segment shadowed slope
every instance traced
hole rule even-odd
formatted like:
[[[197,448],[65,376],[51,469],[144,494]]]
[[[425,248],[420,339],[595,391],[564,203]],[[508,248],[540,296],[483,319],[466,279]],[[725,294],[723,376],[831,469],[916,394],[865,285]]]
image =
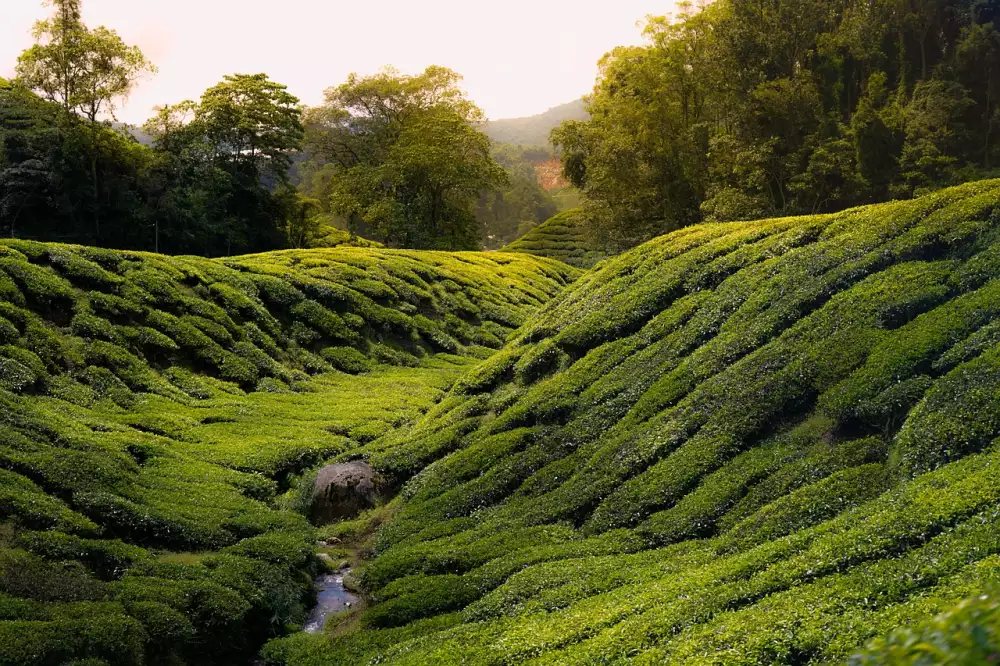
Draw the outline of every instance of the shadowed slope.
[[[363,577],[379,603],[360,616],[360,629],[335,638],[299,636],[270,644],[264,653],[275,663],[437,663],[496,664],[623,663],[802,664],[844,659],[875,635],[941,610],[1000,579],[1000,457],[994,444],[1000,429],[1000,182],[990,180],[947,190],[913,201],[870,206],[832,215],[692,227],[665,236],[603,263],[538,312],[505,348],[467,374],[412,430],[374,442],[367,454],[381,471],[407,483]]]

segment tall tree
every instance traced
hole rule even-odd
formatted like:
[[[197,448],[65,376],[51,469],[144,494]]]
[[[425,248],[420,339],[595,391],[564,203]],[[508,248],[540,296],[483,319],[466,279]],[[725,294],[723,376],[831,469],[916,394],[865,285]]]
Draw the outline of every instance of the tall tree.
[[[287,86],[271,81],[265,73],[225,75],[224,80],[204,93],[195,113],[197,125],[218,158],[233,164],[235,169],[257,179],[269,177],[281,182],[286,180],[293,152],[298,149],[303,137],[299,99],[287,92]]]
[[[81,21],[81,0],[48,0],[55,10],[52,17],[36,22],[33,32],[36,43],[20,55],[17,66],[18,79],[23,86],[62,106],[67,113],[79,113],[95,123],[104,111],[113,114],[117,102],[129,95],[142,75],[156,71],[154,65],[147,60],[139,48],[126,45],[116,32],[103,26],[91,30]]]
[[[47,99],[60,104],[68,114],[78,109],[80,104],[82,80],[85,75],[86,56],[84,42],[88,33],[81,19],[81,0],[53,0],[47,4],[54,6],[55,11],[51,18],[35,22],[32,35],[37,42],[20,56],[17,66],[18,78],[25,87],[34,90]]]
[[[205,91],[199,102],[187,101],[171,106],[159,107],[143,129],[152,137],[160,162],[161,173],[171,174],[175,186],[164,189],[158,199],[157,211],[166,210],[170,214],[157,216],[157,238],[163,233],[168,243],[197,244],[210,254],[230,254],[236,251],[267,249],[284,245],[285,206],[273,190],[286,188],[292,156],[300,147],[303,133],[299,100],[288,92],[286,86],[270,80],[266,74],[235,74]]]
[[[591,120],[564,124],[552,136],[561,149],[565,176],[584,190],[590,227],[607,244],[628,245],[698,220],[721,221],[775,215],[830,211],[852,205],[903,196],[989,173],[998,158],[996,131],[1000,85],[1000,17],[994,2],[953,0],[719,0],[699,8],[683,5],[675,18],[651,18],[646,27],[647,45],[615,49],[600,62],[600,77],[588,102]]]
[[[433,66],[413,77],[389,69],[369,77],[350,76],[346,83],[326,91],[326,103],[306,115],[306,151],[309,158],[303,168],[309,193],[326,201],[331,211],[346,218],[352,231],[369,232],[387,244],[405,247],[472,248],[481,246],[474,207],[481,193],[506,182],[504,170],[491,158],[489,138],[475,126],[483,121],[482,111],[467,99],[458,85],[460,77],[449,69]]]
[[[51,18],[36,22],[33,33],[36,43],[20,55],[17,66],[18,81],[23,86],[62,106],[70,124],[76,121],[75,114],[81,115],[91,122],[85,126],[89,142],[91,188],[92,199],[90,206],[95,226],[94,239],[100,239],[100,185],[97,165],[100,151],[99,141],[106,135],[97,124],[103,112],[113,116],[117,102],[128,96],[142,74],[156,70],[138,48],[126,45],[115,32],[102,26],[92,30],[81,21],[81,0],[49,0],[55,11]]]

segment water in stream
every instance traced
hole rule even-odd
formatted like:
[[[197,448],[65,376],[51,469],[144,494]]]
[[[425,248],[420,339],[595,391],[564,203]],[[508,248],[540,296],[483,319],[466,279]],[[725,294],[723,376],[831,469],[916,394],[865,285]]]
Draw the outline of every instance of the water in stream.
[[[342,612],[357,604],[360,599],[344,587],[344,577],[351,569],[344,569],[336,573],[321,576],[316,579],[317,595],[317,603],[310,613],[303,630],[309,633],[318,633],[322,631],[328,617]]]

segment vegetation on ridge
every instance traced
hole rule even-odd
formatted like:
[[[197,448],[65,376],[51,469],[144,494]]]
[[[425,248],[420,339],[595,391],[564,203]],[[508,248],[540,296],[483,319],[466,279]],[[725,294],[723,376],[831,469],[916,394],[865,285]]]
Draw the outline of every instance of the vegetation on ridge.
[[[507,346],[464,376],[445,399],[413,426],[369,445],[364,453],[388,477],[408,480],[361,576],[377,603],[357,617],[357,629],[328,636],[292,636],[265,647],[267,663],[519,664],[526,663],[823,663],[850,658],[871,638],[937,613],[994,585],[1000,577],[996,387],[998,351],[1000,180],[952,188],[917,200],[864,207],[837,214],[691,227],[604,262],[537,313]]]
[[[506,252],[516,252],[551,258],[581,268],[589,268],[608,255],[592,243],[592,238],[588,233],[584,211],[579,207],[555,215],[502,249]]]

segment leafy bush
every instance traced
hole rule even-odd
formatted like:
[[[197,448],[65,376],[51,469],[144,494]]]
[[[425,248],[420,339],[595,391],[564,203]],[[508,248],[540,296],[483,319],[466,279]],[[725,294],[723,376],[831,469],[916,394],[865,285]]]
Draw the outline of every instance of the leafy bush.
[[[986,664],[995,662],[1000,654],[1000,608],[992,594],[984,594],[978,597],[964,601],[951,610],[913,628],[901,628],[882,638],[871,641],[864,651],[852,657],[848,663],[852,666],[915,666],[921,664],[939,664],[944,663],[960,665]]]
[[[354,348],[348,347],[328,347],[323,350],[321,354],[323,358],[331,364],[336,369],[349,374],[358,374],[366,372],[372,369],[372,364],[366,356]]]

